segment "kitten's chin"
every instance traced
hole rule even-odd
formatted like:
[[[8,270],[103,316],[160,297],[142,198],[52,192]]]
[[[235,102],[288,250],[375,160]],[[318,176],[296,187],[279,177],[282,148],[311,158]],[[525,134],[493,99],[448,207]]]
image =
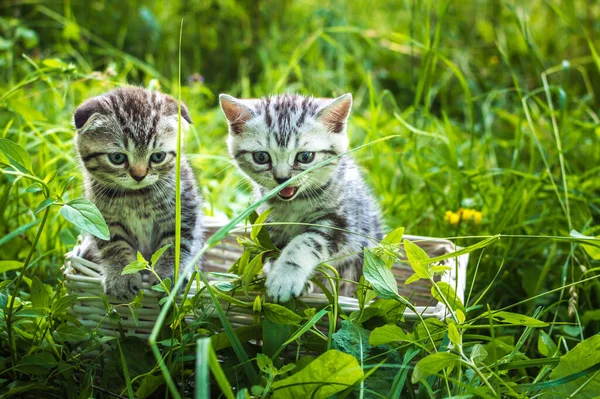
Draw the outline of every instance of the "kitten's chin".
[[[144,182],[146,181],[131,183],[119,183],[115,184],[114,182],[108,182],[97,181],[100,186],[104,187],[108,191],[122,192],[123,193],[147,189],[157,183],[153,181]]]
[[[144,189],[154,185],[155,182],[147,182],[141,181],[143,182],[128,183],[130,184],[122,185],[121,187],[126,190],[133,191]]]

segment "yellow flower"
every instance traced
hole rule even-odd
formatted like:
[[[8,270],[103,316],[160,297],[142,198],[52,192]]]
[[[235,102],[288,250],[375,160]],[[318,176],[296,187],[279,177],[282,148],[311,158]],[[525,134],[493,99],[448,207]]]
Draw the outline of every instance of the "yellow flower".
[[[460,213],[455,213],[449,210],[445,212],[445,221],[450,224],[455,225],[456,225],[459,223],[461,218]]]
[[[475,211],[471,209],[465,209],[461,208],[460,212],[462,216],[462,220],[471,220],[473,216],[476,211]]]
[[[478,211],[474,209],[464,208],[460,208],[456,213],[450,210],[446,211],[444,219],[448,224],[457,225],[461,221],[471,221],[475,224],[480,224],[482,220],[482,212]]]

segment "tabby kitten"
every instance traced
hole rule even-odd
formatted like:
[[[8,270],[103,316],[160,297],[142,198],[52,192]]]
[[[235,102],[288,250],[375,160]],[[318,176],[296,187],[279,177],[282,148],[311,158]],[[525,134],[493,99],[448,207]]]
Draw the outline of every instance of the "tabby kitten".
[[[284,302],[301,294],[317,265],[326,261],[337,268],[342,279],[357,281],[362,273],[362,249],[371,243],[365,236],[381,239],[380,215],[377,205],[352,158],[346,154],[330,163],[306,175],[281,191],[264,205],[262,211],[268,208],[272,210],[266,222],[290,222],[326,226],[288,225],[267,226],[274,243],[283,251],[278,259],[265,267],[267,293],[277,301]],[[238,167],[253,183],[257,198],[299,173],[328,158],[344,153],[348,147],[346,123],[352,104],[351,93],[334,99],[319,99],[288,94],[258,99],[238,99],[222,93],[220,99],[221,107],[229,123],[228,145],[230,154]],[[345,295],[352,292],[353,284],[341,284]],[[348,234],[344,230],[360,234]]]
[[[89,99],[78,107],[74,114],[74,124],[77,131],[75,143],[82,166],[86,195],[101,211],[110,229],[110,241],[105,241],[89,235],[85,237],[82,250],[83,257],[103,265],[103,284],[105,292],[120,299],[131,299],[141,289],[142,277],[140,273],[121,275],[123,267],[135,260],[138,251],[148,260],[155,251],[175,241],[175,160],[177,148],[178,104],[176,100],[159,92],[133,87],[126,87]],[[197,190],[193,173],[185,157],[182,154],[181,171],[182,215],[181,238],[181,266],[185,268],[203,244],[202,221],[202,199]],[[170,246],[154,266],[155,270],[161,278],[172,278],[174,274],[174,247]],[[187,129],[191,121],[186,108],[181,105],[182,129]],[[181,269],[180,276],[184,277],[192,271]]]

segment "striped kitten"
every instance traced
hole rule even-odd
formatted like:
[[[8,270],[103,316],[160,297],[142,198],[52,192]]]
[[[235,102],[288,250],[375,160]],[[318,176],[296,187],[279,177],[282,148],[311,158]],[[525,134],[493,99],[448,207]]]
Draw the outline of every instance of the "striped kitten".
[[[300,225],[276,225],[267,227],[273,241],[282,251],[279,259],[265,267],[267,293],[277,301],[284,302],[301,294],[316,266],[323,262],[328,262],[337,268],[342,279],[357,281],[362,273],[362,249],[371,243],[365,236],[381,239],[380,215],[377,205],[352,158],[345,155],[307,175],[282,190],[262,208],[273,208],[267,222],[287,222],[320,225],[327,227]],[[238,99],[222,93],[220,97],[221,106],[229,123],[228,145],[230,154],[241,171],[253,181],[257,198],[295,175],[328,158],[344,153],[348,147],[346,123],[352,104],[352,95],[346,94],[335,99],[318,99],[288,94],[259,99]],[[353,291],[353,284],[345,283],[342,290],[347,295]],[[360,234],[348,234],[344,230]]]
[[[147,259],[160,248],[175,241],[175,160],[177,148],[178,102],[171,97],[157,92],[134,87],[117,89],[87,100],[76,109],[74,116],[74,124],[77,131],[75,142],[82,165],[86,196],[100,209],[110,229],[110,240],[106,241],[90,236],[84,237],[83,254],[85,258],[103,264],[103,283],[105,292],[120,299],[128,299],[136,295],[141,287],[141,273],[121,275],[123,267],[135,260],[137,250]],[[182,155],[181,172],[182,211],[181,244],[181,266],[185,266],[203,245],[202,220],[202,199],[197,190],[193,173],[186,159]],[[172,245],[162,256],[154,267],[161,279],[174,277],[174,249]],[[191,122],[186,107],[181,105],[182,129],[187,128]],[[192,271],[183,269],[181,276]]]

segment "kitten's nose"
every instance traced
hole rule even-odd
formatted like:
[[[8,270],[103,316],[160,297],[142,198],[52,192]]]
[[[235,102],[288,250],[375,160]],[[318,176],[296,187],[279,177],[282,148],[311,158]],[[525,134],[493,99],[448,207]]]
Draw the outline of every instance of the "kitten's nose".
[[[131,175],[137,182],[141,182],[146,176],[147,175],[139,175],[131,174]]]
[[[275,181],[279,184],[282,184],[291,178],[289,177],[274,177]]]
[[[137,182],[141,182],[146,176],[148,174],[148,170],[146,166],[142,164],[136,164],[133,164],[130,170],[130,174]]]

